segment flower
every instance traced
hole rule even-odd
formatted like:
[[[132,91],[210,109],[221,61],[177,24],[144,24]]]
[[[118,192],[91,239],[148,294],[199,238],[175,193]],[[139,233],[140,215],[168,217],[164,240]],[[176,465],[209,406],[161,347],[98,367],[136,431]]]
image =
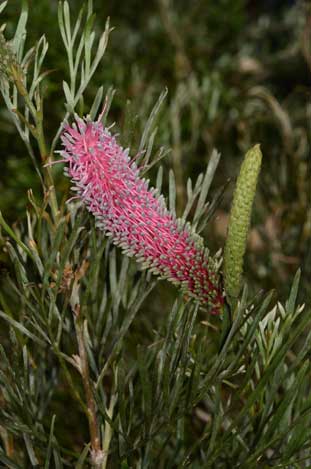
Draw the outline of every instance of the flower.
[[[148,181],[140,177],[140,171],[136,164],[129,156],[129,150],[124,150],[117,142],[115,137],[103,126],[99,120],[95,122],[77,117],[75,123],[66,126],[62,138],[64,149],[60,152],[67,165],[64,173],[70,177],[79,196],[89,211],[95,216],[96,224],[107,236],[111,237],[113,243],[122,248],[124,253],[135,258],[142,266],[179,286],[185,294],[212,308],[213,313],[219,312],[222,308],[224,300],[215,263],[208,255],[201,238],[192,232],[190,227],[179,220],[167,209],[164,199],[155,188],[149,188]]]

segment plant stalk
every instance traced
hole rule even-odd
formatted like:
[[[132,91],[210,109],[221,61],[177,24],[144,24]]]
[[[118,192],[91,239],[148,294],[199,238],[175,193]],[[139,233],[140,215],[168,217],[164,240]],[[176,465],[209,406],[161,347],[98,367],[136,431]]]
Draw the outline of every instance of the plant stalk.
[[[87,408],[87,415],[91,442],[92,466],[97,469],[101,467],[102,455],[99,426],[98,425],[96,411],[96,403],[93,394],[90,376],[87,353],[85,345],[85,338],[83,328],[83,324],[80,317],[79,319],[80,308],[77,304],[75,311],[75,325],[80,361],[80,368],[86,400]]]

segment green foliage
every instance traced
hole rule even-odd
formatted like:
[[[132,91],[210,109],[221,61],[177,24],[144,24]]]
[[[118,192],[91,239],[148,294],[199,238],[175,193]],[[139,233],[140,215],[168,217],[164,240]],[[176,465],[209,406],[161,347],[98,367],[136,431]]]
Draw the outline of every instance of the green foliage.
[[[250,466],[258,461],[263,465],[289,464],[310,454],[310,368],[308,357],[311,347],[311,333],[305,334],[310,325],[310,310],[296,305],[299,275],[295,278],[288,302],[271,307],[272,295],[249,300],[245,290],[231,326],[223,343],[219,341],[222,325],[221,317],[209,323],[194,305],[177,300],[171,310],[167,310],[153,331],[151,320],[140,317],[148,312],[148,303],[143,301],[155,286],[155,281],[145,274],[137,274],[133,264],[125,257],[120,258],[115,249],[99,236],[73,204],[68,204],[68,214],[61,218],[56,231],[51,231],[47,214],[32,215],[29,220],[29,232],[23,235],[30,247],[15,245],[6,239],[5,246],[16,269],[4,279],[7,287],[1,298],[2,308],[1,316],[10,327],[10,336],[2,341],[1,376],[2,397],[1,424],[11,441],[2,447],[1,461],[11,467],[23,467],[36,462],[47,467],[64,463],[76,464],[79,458],[90,457],[89,446],[78,451],[76,441],[89,442],[84,430],[87,411],[81,373],[81,355],[77,355],[76,332],[80,330],[89,369],[91,386],[97,409],[97,423],[109,455],[111,467],[119,467],[123,463],[152,467],[158,460],[162,467],[190,465],[196,467]],[[146,340],[136,343],[137,329],[144,327],[150,329]]]
[[[310,301],[302,306],[298,298],[299,286],[305,281],[298,270],[285,303],[279,294],[259,292],[256,296],[245,286],[233,311],[226,310],[225,316],[206,316],[206,312],[136,266],[95,229],[93,222],[77,202],[62,200],[62,183],[58,168],[51,166],[65,119],[71,118],[73,113],[89,112],[93,118],[106,103],[105,121],[115,92],[102,86],[89,94],[87,89],[106,50],[109,25],[100,36],[96,32],[91,0],[75,17],[66,1],[59,4],[58,19],[69,70],[62,81],[64,112],[52,133],[45,103],[46,91],[43,85],[51,78],[42,67],[48,52],[48,40],[43,36],[25,53],[28,11],[25,3],[10,47],[21,65],[9,80],[2,80],[1,89],[7,111],[31,157],[40,185],[36,192],[29,190],[25,215],[20,223],[7,223],[5,214],[0,216],[1,277],[0,284],[0,463],[7,468],[117,467],[212,467],[309,467],[311,463],[311,410],[310,389],[311,315]],[[210,191],[220,158],[217,150],[209,151],[218,140],[217,121],[224,122],[225,102],[236,99],[234,88],[228,91],[224,85],[223,63],[214,74],[201,78],[187,55],[188,45],[173,41],[176,21],[170,1],[160,2],[162,20],[176,53],[176,75],[181,76],[169,104],[164,104],[165,92],[155,101],[155,91],[150,89],[138,100],[134,93],[133,102],[127,104],[120,127],[122,141],[154,179],[156,187],[168,194],[168,206],[181,217],[181,223],[190,223],[194,233],[205,233],[222,195],[223,186],[212,196]],[[200,148],[205,135],[207,144],[204,152],[209,154],[207,167],[193,183],[191,178],[184,184],[183,154]],[[244,2],[234,2],[230,29],[221,34],[217,28],[218,6],[212,8],[212,36],[219,47],[229,33],[239,30],[243,16],[239,8]],[[244,111],[251,118],[258,110],[259,102],[269,102],[282,122],[288,122],[271,96],[261,89],[252,89],[249,105]],[[170,139],[171,129],[173,170],[165,177],[166,162],[154,174],[154,165],[168,153],[165,147],[157,147]],[[214,128],[206,135],[199,123],[206,120]],[[249,133],[242,138],[241,148],[248,144],[253,130],[248,129]],[[220,265],[222,256],[219,252],[214,260]],[[188,118],[184,121],[184,109],[191,111]],[[190,65],[193,73],[181,74]],[[299,166],[302,153],[295,153]],[[221,4],[229,8],[232,3],[226,1]],[[301,208],[305,202],[301,194]]]

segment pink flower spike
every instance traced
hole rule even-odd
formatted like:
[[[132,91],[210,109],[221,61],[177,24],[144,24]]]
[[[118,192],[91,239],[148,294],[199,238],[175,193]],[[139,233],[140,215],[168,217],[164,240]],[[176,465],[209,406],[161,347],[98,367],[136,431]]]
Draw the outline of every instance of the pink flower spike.
[[[148,183],[140,177],[140,170],[134,161],[130,159],[128,150],[124,150],[117,142],[115,137],[98,121],[94,122],[76,117],[76,124],[66,126],[62,138],[64,150],[60,152],[68,165],[64,173],[70,177],[79,196],[87,208],[95,217],[97,226],[109,236],[114,244],[121,247],[127,256],[133,256],[146,268],[179,286],[185,294],[210,307],[213,314],[221,311],[224,303],[223,293],[219,285],[219,278],[214,262],[208,255],[200,237],[191,233],[189,229],[168,210],[162,196],[153,188],[148,188]]]

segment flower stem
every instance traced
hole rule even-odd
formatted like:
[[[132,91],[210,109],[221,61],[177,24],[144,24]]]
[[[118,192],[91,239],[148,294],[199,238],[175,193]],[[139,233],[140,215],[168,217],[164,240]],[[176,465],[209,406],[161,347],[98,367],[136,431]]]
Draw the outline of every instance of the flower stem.
[[[87,408],[87,414],[91,443],[92,464],[94,468],[101,468],[102,455],[99,426],[98,425],[96,411],[96,403],[93,394],[88,362],[83,325],[79,316],[80,310],[79,305],[77,305],[75,311],[75,325],[80,361],[80,371],[82,378],[85,393]]]

